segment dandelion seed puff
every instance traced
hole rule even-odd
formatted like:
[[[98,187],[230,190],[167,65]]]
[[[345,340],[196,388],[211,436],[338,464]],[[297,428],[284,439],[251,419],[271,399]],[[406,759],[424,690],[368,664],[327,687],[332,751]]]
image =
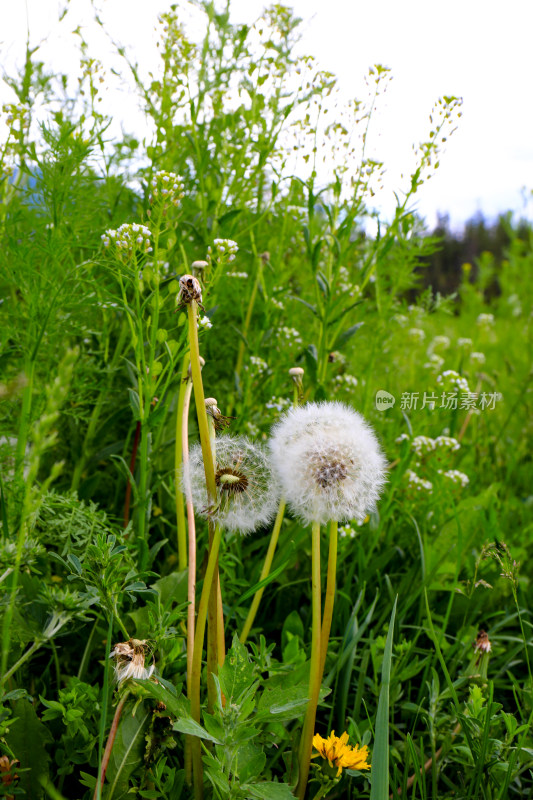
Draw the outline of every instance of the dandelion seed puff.
[[[209,516],[226,530],[237,531],[243,534],[251,532],[271,521],[276,513],[279,499],[279,488],[271,470],[269,459],[263,450],[245,437],[234,437],[225,435],[216,438],[216,458],[215,481],[217,486],[218,502],[216,508],[209,511],[207,491],[201,446],[196,444],[191,450],[187,472],[184,476],[184,483],[189,485],[194,505],[198,513]]]
[[[117,683],[121,683],[129,678],[145,680],[151,677],[156,667],[153,663],[148,667],[145,666],[145,658],[149,648],[144,640],[131,639],[126,642],[122,642],[115,645],[109,656],[115,659],[114,671]]]
[[[386,462],[372,428],[360,414],[339,402],[329,402],[290,409],[274,427],[270,445],[273,465],[288,503],[295,514],[307,523],[315,521],[324,524],[331,520],[343,522],[354,520],[361,521],[374,509],[385,480]]]

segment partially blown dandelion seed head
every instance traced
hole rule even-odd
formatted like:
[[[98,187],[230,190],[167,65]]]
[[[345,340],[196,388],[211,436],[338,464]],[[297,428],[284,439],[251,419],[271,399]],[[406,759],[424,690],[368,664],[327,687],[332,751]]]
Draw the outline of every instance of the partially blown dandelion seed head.
[[[226,435],[216,438],[216,456],[215,479],[219,501],[214,509],[209,509],[201,445],[196,445],[191,450],[188,469],[184,476],[184,481],[189,483],[194,505],[198,512],[204,515],[208,515],[225,529],[237,531],[243,534],[251,532],[261,526],[269,523],[275,515],[279,498],[279,489],[271,470],[269,461],[264,451],[245,437],[235,437]]]
[[[144,640],[131,639],[126,642],[117,643],[109,655],[115,659],[115,678],[119,684],[130,678],[139,679],[146,679],[150,678],[154,671],[155,667],[153,663],[148,667],[145,666],[145,661],[146,653],[151,650]]]
[[[373,430],[360,414],[339,402],[317,404],[313,403],[287,411],[283,418],[275,425],[270,443],[273,464],[287,501],[294,513],[307,523],[315,521],[324,524],[331,520],[343,521],[364,520],[368,512],[374,509],[385,479],[386,462]]]

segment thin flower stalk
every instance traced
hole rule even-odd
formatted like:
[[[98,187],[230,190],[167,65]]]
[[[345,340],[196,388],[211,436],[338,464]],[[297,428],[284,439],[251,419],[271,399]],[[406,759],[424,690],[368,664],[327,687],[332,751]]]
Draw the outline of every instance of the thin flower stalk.
[[[117,705],[111,726],[99,771],[99,779],[96,784],[93,796],[93,800],[97,800],[103,789],[107,769],[121,716],[123,707],[130,692],[126,691]]]
[[[277,514],[273,528],[269,545],[261,573],[259,578],[259,582],[265,580],[269,575],[277,545],[281,528],[285,513],[286,504],[283,498],[280,501]],[[264,586],[255,593],[246,619],[240,637],[242,643],[246,642],[248,636],[253,625],[265,588]]]
[[[209,597],[217,563],[222,531],[221,526],[216,526],[210,550],[198,611],[195,634],[190,693],[191,707],[191,715],[196,722],[200,723],[200,684],[202,661],[203,643],[208,611]],[[195,800],[202,800],[203,794],[203,774],[201,754],[201,743],[199,738],[195,737],[192,743]]]
[[[322,623],[321,634],[320,682],[322,681],[327,653],[333,613],[335,592],[336,576],[338,533],[338,521],[332,520],[329,524],[329,547],[326,590]]]
[[[309,687],[309,697],[300,744],[299,759],[299,781],[297,789],[298,800],[303,800],[305,795],[309,772],[316,713],[319,697],[321,673],[321,592],[320,557],[320,526],[319,522],[312,522],[312,636]]]
[[[189,376],[190,359],[188,353],[184,358],[181,376],[176,421],[175,460],[175,498],[177,529],[178,563],[180,571],[187,568],[187,536],[183,495],[180,489],[180,476],[185,452],[188,448],[188,417],[192,387],[192,382]]]
[[[219,625],[219,605],[218,598],[220,583],[217,558],[215,565],[209,594],[208,609],[207,652],[207,679],[208,701],[208,712],[212,713],[216,700],[216,687],[213,676],[217,674],[219,641],[218,631]],[[212,458],[213,469],[216,470],[216,439],[215,420],[209,412],[207,418]],[[209,544],[211,550],[213,540],[213,521],[208,518]],[[216,407],[216,400],[208,398],[205,404],[208,411],[212,407]],[[223,606],[220,599],[220,612]]]

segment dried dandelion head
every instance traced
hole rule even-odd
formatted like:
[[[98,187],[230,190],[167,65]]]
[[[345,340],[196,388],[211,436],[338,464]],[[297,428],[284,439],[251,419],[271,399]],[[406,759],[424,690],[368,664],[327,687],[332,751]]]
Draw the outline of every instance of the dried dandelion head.
[[[385,460],[373,430],[361,415],[339,402],[313,403],[289,410],[274,427],[270,444],[273,466],[287,501],[295,514],[307,523],[316,522],[324,524],[331,520],[343,521],[362,520],[374,508],[385,480]]]
[[[149,679],[154,672],[155,666],[153,662],[148,668],[145,665],[146,654],[151,652],[150,648],[145,640],[131,639],[130,640],[116,644],[109,655],[115,659],[115,678],[119,684],[130,678],[139,679]]]
[[[248,533],[271,521],[276,511],[279,497],[279,491],[271,470],[268,458],[262,449],[245,437],[235,437],[224,435],[216,439],[216,456],[215,479],[218,497],[216,509],[208,509],[208,499],[201,446],[197,445],[191,449],[188,468],[184,476],[184,482],[189,482],[194,505],[199,512],[205,515],[210,514],[211,518],[225,529]]]

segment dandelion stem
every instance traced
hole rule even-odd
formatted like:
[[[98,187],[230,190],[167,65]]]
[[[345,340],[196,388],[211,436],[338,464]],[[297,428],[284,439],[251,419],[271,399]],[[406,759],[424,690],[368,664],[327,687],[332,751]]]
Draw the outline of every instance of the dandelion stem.
[[[192,663],[194,643],[194,628],[196,608],[196,525],[190,485],[185,481],[185,495],[187,506],[187,522],[189,553],[189,567],[187,575],[187,599],[189,603],[187,607],[187,687],[190,692],[192,677]],[[181,435],[183,468],[185,473],[189,462],[189,412],[192,389],[192,383],[189,379],[186,384],[182,383],[185,388],[182,405],[181,414],[178,409],[178,419],[181,425]],[[185,736],[185,779],[189,785],[192,781],[192,737]],[[177,485],[176,490],[176,497],[181,494]],[[187,368],[190,361],[186,358]],[[182,400],[180,390],[180,399],[177,404]],[[178,529],[178,547],[179,545],[179,533]]]
[[[312,522],[312,640],[310,666],[309,697],[300,746],[300,766],[297,793],[299,800],[303,800],[306,790],[309,772],[315,721],[320,689],[321,639],[321,587],[320,564],[320,526],[319,522]]]
[[[93,800],[96,800],[100,793],[103,787],[107,768],[111,754],[119,723],[123,708],[129,693],[130,692],[126,691],[118,704],[114,715],[105,749],[99,771],[99,779],[95,787],[93,798]]]
[[[331,520],[329,526],[329,549],[326,592],[324,605],[324,609],[321,634],[320,682],[322,680],[326,659],[333,612],[335,591],[337,555],[338,531],[338,522],[335,520]]]
[[[213,677],[218,671],[218,591],[219,583],[218,556],[214,568],[213,577],[210,588],[208,607],[207,656],[207,679],[208,701],[208,712],[212,713],[216,700],[216,687]],[[213,469],[216,470],[216,435],[214,418],[208,414],[207,421],[211,448]],[[213,545],[214,527],[212,520],[208,521],[210,553]]]
[[[284,499],[282,498],[279,505],[277,514],[273,528],[269,545],[259,580],[262,581],[269,575],[273,560],[285,511],[286,504]],[[256,616],[265,587],[263,587],[255,593],[245,622],[240,636],[240,640],[243,644],[248,636]]]
[[[209,597],[217,563],[222,531],[221,527],[216,525],[210,551],[199,605],[196,625],[190,690],[191,715],[196,722],[200,723],[200,684],[203,644],[207,615]],[[201,740],[195,737],[192,743],[195,800],[201,800],[203,793],[203,774],[201,756]]]
[[[187,568],[187,538],[183,495],[180,486],[180,476],[185,449],[187,448],[188,430],[188,417],[192,387],[192,383],[188,376],[188,372],[190,361],[188,353],[183,361],[178,400],[176,423],[175,462],[175,498],[177,529],[178,563],[180,571]]]

